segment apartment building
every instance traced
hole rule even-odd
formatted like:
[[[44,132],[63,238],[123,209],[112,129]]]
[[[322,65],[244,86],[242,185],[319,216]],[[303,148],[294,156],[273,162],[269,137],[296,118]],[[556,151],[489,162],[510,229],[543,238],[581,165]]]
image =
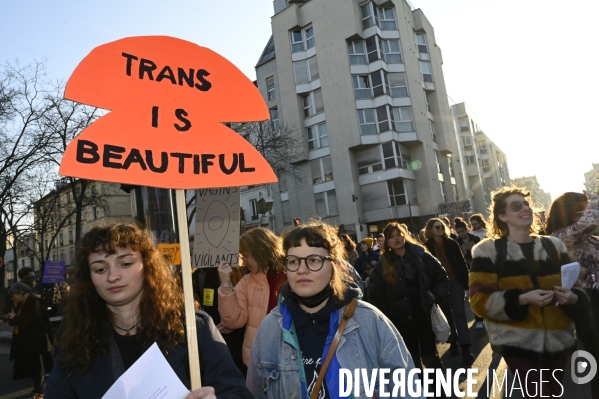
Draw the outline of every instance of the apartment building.
[[[588,172],[584,174],[585,184],[586,191],[590,193],[596,192],[599,187],[599,164],[592,164],[592,169]]]
[[[256,66],[257,85],[267,102],[273,124],[293,127],[304,143],[301,154],[293,160],[300,179],[290,179],[280,176],[280,184],[273,186],[273,205],[276,232],[280,232],[295,219],[319,218],[361,238],[370,233],[379,233],[389,220],[399,220],[416,230],[437,213],[438,204],[466,199],[464,183],[454,173],[460,166],[457,157],[458,144],[444,82],[441,51],[436,42],[433,28],[420,9],[414,9],[404,0],[380,1],[334,0],[287,1],[275,0],[272,21],[272,36]]]
[[[540,211],[548,211],[552,201],[551,195],[543,190],[540,186],[536,176],[526,176],[528,177],[523,177],[512,179],[513,186],[521,187],[525,187],[531,194],[531,198],[533,202],[533,209]]]
[[[479,125],[475,113],[463,102],[451,105],[451,109],[458,145],[457,156],[461,166],[458,170],[458,178],[464,182],[465,193],[460,191],[459,195],[471,199],[474,212],[486,213],[490,198],[490,193],[498,188],[510,185],[510,181],[506,155],[484,132]]]

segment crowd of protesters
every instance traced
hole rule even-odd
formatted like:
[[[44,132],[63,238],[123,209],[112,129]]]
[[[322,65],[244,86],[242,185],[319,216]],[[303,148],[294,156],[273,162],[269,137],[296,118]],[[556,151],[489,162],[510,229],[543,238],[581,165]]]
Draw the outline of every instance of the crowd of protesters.
[[[318,220],[288,229],[280,237],[264,227],[251,230],[239,237],[240,268],[222,261],[216,269],[196,269],[193,279],[197,310],[196,321],[203,387],[190,393],[188,398],[338,398],[340,368],[374,370],[382,368],[406,370],[443,367],[437,347],[438,339],[431,313],[436,308],[446,316],[449,330],[449,355],[461,354],[465,368],[475,361],[466,310],[469,305],[475,315],[474,327],[487,332],[492,350],[502,356],[511,372],[527,373],[549,368],[555,377],[543,386],[544,393],[559,394],[566,362],[576,348],[578,338],[585,349],[599,358],[599,283],[596,278],[599,261],[599,194],[565,193],[554,201],[542,226],[536,223],[528,190],[506,186],[493,194],[487,222],[482,214],[430,218],[421,232],[410,232],[405,224],[391,221],[380,234],[355,241],[352,236]],[[11,305],[4,313],[14,330],[10,359],[15,361],[13,379],[32,378],[34,399],[44,398],[44,377],[50,373],[45,392],[47,398],[101,398],[117,379],[155,342],[181,381],[191,390],[185,334],[183,295],[180,280],[160,254],[148,232],[133,224],[115,222],[91,229],[83,238],[66,303],[59,311],[65,317],[56,336],[49,326],[43,291],[37,291],[32,269],[19,270],[20,281],[9,289]],[[579,282],[572,288],[561,286],[560,267],[573,261],[581,263]],[[593,395],[599,395],[598,378],[592,384]],[[548,236],[537,235],[539,226]],[[531,384],[544,379],[527,379]]]

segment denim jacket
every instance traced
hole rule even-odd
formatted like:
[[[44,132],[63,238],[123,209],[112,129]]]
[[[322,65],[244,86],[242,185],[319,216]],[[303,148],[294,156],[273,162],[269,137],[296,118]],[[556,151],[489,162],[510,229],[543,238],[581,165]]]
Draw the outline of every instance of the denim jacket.
[[[288,310],[280,298],[278,307],[274,308],[261,324],[253,345],[247,374],[246,385],[256,399],[265,398],[288,398],[305,399],[309,398],[301,353],[294,325]],[[366,369],[368,377],[373,369],[386,368],[391,369],[391,374],[385,375],[389,380],[386,391],[390,393],[393,389],[392,372],[397,369],[405,369],[406,380],[410,370],[414,368],[414,363],[399,333],[389,320],[376,308],[360,300],[353,316],[348,321],[333,358],[325,376],[329,397],[339,398],[339,368],[349,369],[353,376],[355,369]],[[345,311],[344,307],[331,314],[330,330],[325,346],[324,358]],[[360,395],[355,398],[366,398],[364,386],[360,380]],[[381,397],[379,393],[378,372],[375,387],[376,396]],[[352,390],[349,397],[354,398]]]

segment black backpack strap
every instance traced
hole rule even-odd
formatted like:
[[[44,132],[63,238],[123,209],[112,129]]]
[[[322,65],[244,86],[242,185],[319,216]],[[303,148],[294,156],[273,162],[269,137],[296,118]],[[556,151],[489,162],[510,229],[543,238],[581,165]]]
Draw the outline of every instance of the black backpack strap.
[[[554,244],[549,237],[545,236],[542,236],[541,239],[542,244],[545,250],[555,266],[558,271],[562,265],[560,257]]]
[[[495,247],[497,255],[496,258],[496,263],[498,270],[498,280],[501,276],[507,259],[507,237],[504,236],[498,239],[494,240]]]

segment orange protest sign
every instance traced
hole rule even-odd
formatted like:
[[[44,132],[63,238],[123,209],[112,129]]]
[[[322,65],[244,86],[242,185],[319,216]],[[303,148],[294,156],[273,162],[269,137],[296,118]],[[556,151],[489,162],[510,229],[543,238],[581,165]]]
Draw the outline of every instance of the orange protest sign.
[[[94,122],[68,145],[59,170],[61,175],[97,180],[176,189],[218,188],[258,184],[278,181],[273,170],[263,157],[249,142],[222,123],[227,122],[248,122],[268,119],[269,115],[265,103],[255,85],[229,61],[211,50],[180,39],[163,36],[147,36],[126,38],[97,47],[79,64],[68,81],[65,92],[65,98],[112,111]]]
[[[180,265],[181,263],[180,248],[180,244],[174,243],[176,244],[170,244],[160,243],[156,246],[162,255],[169,257],[170,263],[176,265]]]

